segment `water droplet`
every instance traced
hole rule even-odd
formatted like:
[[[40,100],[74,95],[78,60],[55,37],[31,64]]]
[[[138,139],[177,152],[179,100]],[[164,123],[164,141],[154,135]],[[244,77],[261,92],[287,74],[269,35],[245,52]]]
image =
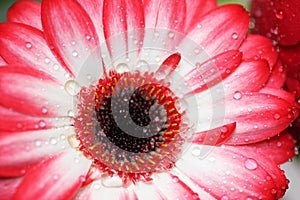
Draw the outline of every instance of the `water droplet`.
[[[111,176],[113,177],[105,176],[107,177],[103,177],[101,180],[101,184],[105,187],[112,188],[118,187],[122,187],[123,186],[123,182],[122,179],[117,176]]]
[[[44,120],[40,120],[38,124],[40,128],[45,128],[46,126],[46,122]]]
[[[68,110],[67,115],[70,117],[74,117],[75,115],[73,110]]]
[[[221,200],[229,200],[229,197],[227,196],[223,196],[222,195]]]
[[[201,24],[197,24],[197,28],[199,29],[203,26]]]
[[[59,179],[59,175],[53,175],[53,180],[57,181]]]
[[[245,166],[248,170],[253,170],[257,169],[258,165],[256,160],[250,158],[246,160],[244,164]]]
[[[44,107],[42,109],[42,114],[47,114],[48,113],[48,109]]]
[[[160,62],[161,60],[162,59],[158,56],[156,56],[155,59],[156,62]]]
[[[282,10],[277,10],[275,14],[276,18],[281,20],[282,19],[284,18],[284,15]]]
[[[194,51],[195,54],[199,54],[200,53],[200,49],[199,48],[195,48]]]
[[[91,38],[91,36],[90,35],[86,35],[86,40],[90,40]]]
[[[200,156],[201,151],[199,147],[195,147],[194,149],[193,147],[192,154],[192,155],[196,157]]]
[[[210,157],[209,160],[211,162],[215,162],[216,158],[215,160],[215,157]]]
[[[179,179],[177,176],[174,176],[172,179],[172,180],[174,183],[178,183]]]
[[[29,42],[26,43],[26,48],[31,49],[32,48],[32,44]]]
[[[72,45],[76,45],[76,42],[74,41],[71,42]]]
[[[127,64],[125,63],[119,63],[116,67],[116,71],[119,73],[129,72],[129,68]]]
[[[80,91],[81,87],[80,86],[76,81],[72,80],[69,80],[65,83],[64,87],[65,91],[70,95],[73,96],[77,95]]]
[[[242,94],[238,91],[236,91],[233,96],[234,99],[238,100],[242,98]]]
[[[234,40],[238,39],[238,35],[235,31],[231,36],[233,40],[234,38]]]
[[[54,70],[57,71],[59,70],[59,65],[58,64],[54,64],[53,67]]]
[[[272,189],[271,190],[271,194],[276,194],[277,192],[278,191],[274,188]]]
[[[168,35],[169,38],[173,39],[175,36],[176,35],[172,32],[169,32]]]
[[[78,52],[74,50],[72,53],[73,58],[74,57],[77,57],[78,56]]]
[[[48,64],[50,63],[50,59],[49,58],[45,58],[44,61],[47,65]]]
[[[57,139],[53,138],[50,138],[50,144],[54,145],[57,144]]]
[[[275,120],[279,120],[281,117],[281,116],[279,113],[275,113],[273,117],[274,117]]]
[[[139,60],[137,64],[136,65],[137,70],[139,70],[141,72],[145,72],[149,71],[150,67],[148,63],[149,62],[147,62],[144,60]]]
[[[40,142],[42,141],[36,140],[35,142],[35,146],[40,147],[42,143]]]

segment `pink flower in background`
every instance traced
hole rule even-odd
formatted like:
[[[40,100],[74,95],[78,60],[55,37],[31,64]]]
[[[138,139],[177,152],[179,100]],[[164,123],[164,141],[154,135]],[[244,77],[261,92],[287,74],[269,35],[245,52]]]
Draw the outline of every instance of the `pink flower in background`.
[[[274,40],[278,49],[280,53],[280,59],[285,67],[287,67],[287,77],[286,84],[287,90],[294,93],[296,97],[297,104],[299,104],[300,94],[300,42],[300,10],[299,1],[295,0],[271,0],[267,1],[263,0],[253,0],[251,8],[252,15],[255,20],[255,27],[254,31],[261,34],[266,36]],[[300,138],[299,129],[300,128],[299,119],[294,122],[292,127],[289,130],[294,136],[297,140],[299,145]]]
[[[294,142],[290,135],[283,131],[298,116],[293,96],[281,89],[285,77],[276,52],[270,40],[258,35],[247,35],[249,15],[241,6],[233,5],[218,7],[214,1],[169,0],[165,1],[153,0],[105,1],[87,0],[44,0],[42,4],[30,1],[19,1],[8,12],[8,22],[0,24],[0,53],[1,57],[0,80],[0,170],[0,194],[3,199],[188,199],[277,199],[284,195],[288,181],[278,165],[287,161],[294,155]]]

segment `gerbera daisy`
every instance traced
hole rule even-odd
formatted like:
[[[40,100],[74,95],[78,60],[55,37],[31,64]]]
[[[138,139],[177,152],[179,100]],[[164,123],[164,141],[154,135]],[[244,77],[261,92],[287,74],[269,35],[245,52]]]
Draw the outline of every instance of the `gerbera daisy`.
[[[278,199],[284,195],[288,182],[278,164],[285,162],[294,155],[294,142],[287,133],[280,134],[294,119],[298,114],[293,105],[293,97],[280,89],[283,78],[277,63],[277,54],[269,40],[257,35],[246,35],[250,16],[241,6],[231,5],[216,7],[216,2],[209,0],[194,1],[188,0],[113,0],[44,0],[42,4],[30,1],[19,1],[8,12],[8,22],[0,24],[0,53],[3,65],[0,69],[0,90],[2,96],[0,100],[0,152],[1,198],[28,199],[235,199]],[[279,87],[268,87],[276,83]]]

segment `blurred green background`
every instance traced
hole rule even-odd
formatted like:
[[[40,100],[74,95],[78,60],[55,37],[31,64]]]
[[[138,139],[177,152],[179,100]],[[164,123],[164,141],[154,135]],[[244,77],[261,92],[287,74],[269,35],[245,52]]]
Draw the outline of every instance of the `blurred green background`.
[[[0,22],[6,21],[6,15],[7,11],[12,4],[18,0],[0,0]],[[251,0],[219,0],[219,5],[222,5],[228,3],[238,3],[243,5],[247,8],[249,7],[248,2]],[[38,0],[36,1],[40,1],[42,0]]]

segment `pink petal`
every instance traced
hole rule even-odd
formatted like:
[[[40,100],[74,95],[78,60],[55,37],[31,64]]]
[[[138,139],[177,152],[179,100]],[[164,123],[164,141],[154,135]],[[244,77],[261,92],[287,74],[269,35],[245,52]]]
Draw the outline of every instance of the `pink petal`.
[[[269,78],[268,82],[266,83],[266,87],[279,88],[281,88],[284,84],[286,80],[286,71],[287,71],[282,64],[280,60],[278,60],[275,66],[276,67],[273,67],[271,75]]]
[[[103,22],[102,18],[103,6],[103,0],[77,0],[85,10],[90,17],[93,23],[95,28],[100,42],[104,42],[105,40],[104,34],[103,31]]]
[[[277,164],[282,164],[286,162],[291,159],[295,154],[295,148],[294,150],[295,145],[293,137],[287,132],[285,131],[286,132],[282,132],[279,136],[275,136],[267,140],[249,145],[243,146],[243,151],[246,152],[257,152],[257,153],[266,157],[273,161]]]
[[[25,24],[36,28],[40,30],[42,30],[41,17],[41,3],[32,1],[18,1],[20,2],[16,2],[8,11],[7,15],[7,19],[8,21],[13,22]]]
[[[196,145],[191,145],[176,166],[179,170],[196,184],[203,188],[207,192],[217,199],[244,199],[248,198],[259,199],[275,199],[276,193],[281,190],[276,183],[280,180],[286,181],[285,177],[278,173],[278,167],[271,161],[261,158],[259,154],[255,154],[256,157],[252,155],[242,154],[232,151],[235,147],[211,147],[210,154],[203,158],[199,158],[193,154],[194,150],[200,146]],[[267,164],[270,168],[264,168]],[[278,177],[272,175],[277,173]],[[263,161],[268,162],[266,165]]]
[[[102,68],[101,63],[96,63],[100,59],[99,44],[98,37],[94,26],[90,18],[85,11],[80,5],[79,3],[73,0],[44,0],[42,3],[42,23],[45,37],[54,54],[62,60],[67,66],[68,71],[72,72],[73,75],[77,75],[87,60],[91,59],[94,65],[99,66],[100,71]]]
[[[288,103],[289,101],[292,106],[295,99],[295,95],[292,93],[291,93],[279,88],[279,89],[274,88],[270,87],[265,87],[263,88],[258,92],[266,94],[270,94],[274,96],[276,96],[287,101]]]
[[[243,59],[248,60],[258,59],[258,58],[267,60],[269,64],[269,65],[272,69],[273,67],[277,61],[278,57],[278,54],[270,39],[267,38],[260,35],[258,35],[250,34],[249,36],[248,34],[246,39],[241,46],[240,49],[243,53]]]
[[[186,11],[187,9],[186,17],[185,32],[189,32],[194,28],[196,27],[198,23],[202,18],[202,16],[208,12],[209,11],[214,9],[217,5],[217,1],[215,0],[196,0],[198,1],[192,0],[186,0],[186,7],[187,5]]]
[[[22,180],[23,179],[19,177],[17,178],[0,178],[0,195],[2,200],[11,200],[13,196],[17,189],[17,188]]]
[[[288,102],[278,97],[269,94],[255,93],[249,93],[251,94],[236,92],[232,97],[227,99],[225,104],[227,108],[226,117],[225,123],[236,122],[237,124],[235,131],[233,135],[225,144],[243,144],[257,142],[261,141],[276,135],[282,131],[289,126],[292,121],[298,116],[298,111]],[[217,116],[214,120],[220,120]]]
[[[274,187],[270,190],[265,190],[265,188],[262,189],[271,193],[277,198],[273,198],[275,199],[280,199],[288,188],[289,181],[287,179],[284,173],[284,171],[279,168],[278,164],[263,155],[261,155],[259,151],[249,151],[244,148],[244,146],[228,146],[225,148],[237,154],[237,155],[241,155],[250,158],[246,163],[245,161],[245,167],[252,169],[258,164],[261,167],[269,174],[269,176],[265,176],[266,180],[272,180],[274,183]]]
[[[19,131],[34,130],[47,129],[55,127],[60,127],[73,124],[72,123],[72,121],[68,118],[64,118],[62,117],[58,118],[36,117],[31,116],[19,113],[8,108],[6,108],[2,106],[0,106],[0,130],[7,131]]]
[[[185,25],[186,13],[186,4],[185,0],[144,0],[144,8],[146,27],[149,28],[173,30],[180,32],[182,32]]]
[[[72,109],[73,105],[71,96],[61,88],[63,86],[51,80],[48,76],[41,72],[31,69],[29,72],[28,68],[21,67],[15,66],[10,67],[4,67],[0,68],[0,92],[2,96],[0,100],[0,104],[5,107],[10,108],[16,111],[27,114],[37,116],[68,116],[68,111]]]
[[[68,127],[63,128],[33,131],[19,132],[0,132],[0,176],[17,176],[24,175],[30,168],[43,160],[47,159],[52,156],[58,153],[65,148],[70,147],[66,143],[66,139],[72,132],[72,128]]]
[[[138,52],[141,47],[141,43],[144,38],[144,27],[145,25],[143,7],[141,0],[128,0],[130,1],[117,0],[113,1],[109,0],[104,0],[103,5],[103,25],[104,33],[108,48],[111,55],[113,59],[125,54],[126,56],[132,50],[136,50],[138,47]],[[133,37],[135,41],[138,41],[136,45],[129,37]]]
[[[205,145],[219,145],[225,143],[232,135],[236,127],[236,123],[233,123],[225,125],[224,126],[213,129],[206,131],[195,133],[192,140],[193,143]]]
[[[249,16],[242,6],[236,5],[226,5],[213,10],[204,16],[202,18],[199,22],[197,27],[196,27],[188,33],[187,37],[193,40],[202,47],[208,54],[213,56],[223,52],[226,50],[232,50],[238,49],[244,40],[248,29],[249,20]]]
[[[235,91],[239,91],[252,92],[259,91],[265,84],[267,82],[270,75],[270,71],[268,63],[264,60],[259,60],[255,61],[251,60],[253,61],[243,61],[235,71],[226,78],[225,79],[221,84],[225,85],[224,86],[224,89],[226,94],[231,94],[235,92]]]
[[[69,150],[53,157],[41,163],[33,169],[26,174],[17,191],[13,199],[70,199],[76,192],[80,187],[84,181],[86,173],[87,173],[91,163],[83,157],[78,157],[77,152],[73,150]]]
[[[190,87],[191,91],[186,91],[187,95],[201,92],[211,87],[220,82],[225,78],[231,74],[239,65],[242,59],[242,55],[239,51],[231,50],[218,55],[214,57],[203,63],[199,64],[191,71],[187,74],[185,76],[187,83]]]
[[[13,23],[2,23],[0,26],[0,55],[5,59],[7,63],[24,65],[28,66],[44,71],[49,74],[54,76],[58,81],[65,82],[69,75],[60,65],[56,59],[51,52],[45,40],[42,32],[32,27],[25,25]]]

